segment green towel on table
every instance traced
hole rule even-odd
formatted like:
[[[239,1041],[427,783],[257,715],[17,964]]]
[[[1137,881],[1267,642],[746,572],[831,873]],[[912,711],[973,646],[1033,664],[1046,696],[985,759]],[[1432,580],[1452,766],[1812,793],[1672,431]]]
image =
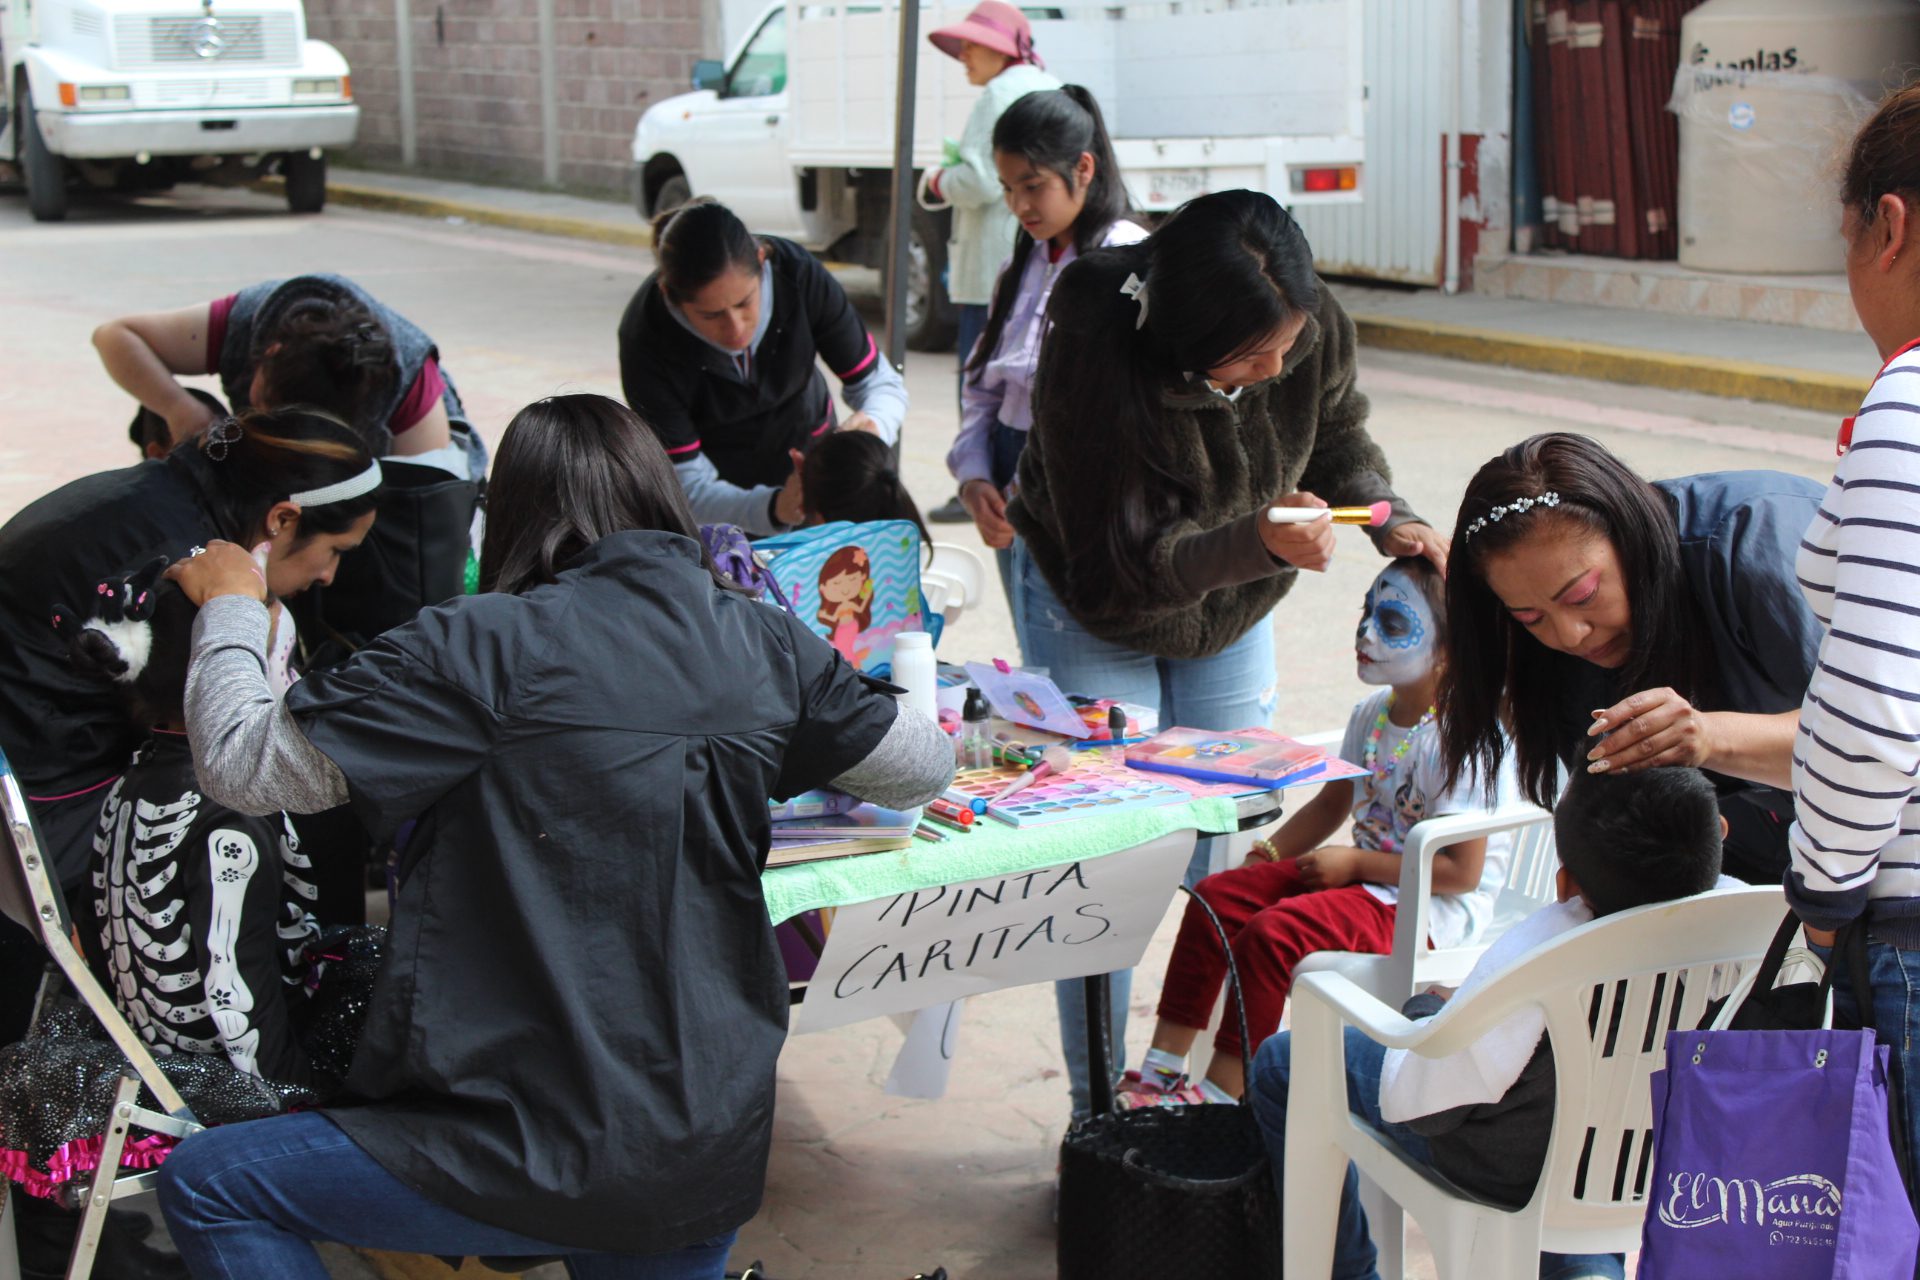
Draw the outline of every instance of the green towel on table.
[[[1232,797],[1208,797],[1163,806],[1077,819],[1022,830],[982,816],[973,833],[951,832],[944,844],[917,840],[905,849],[774,868],[763,875],[763,889],[770,918],[775,924],[806,911],[886,897],[940,885],[1017,874],[1040,867],[1099,857],[1142,844],[1179,830],[1192,830],[1206,836],[1237,830],[1237,805]]]

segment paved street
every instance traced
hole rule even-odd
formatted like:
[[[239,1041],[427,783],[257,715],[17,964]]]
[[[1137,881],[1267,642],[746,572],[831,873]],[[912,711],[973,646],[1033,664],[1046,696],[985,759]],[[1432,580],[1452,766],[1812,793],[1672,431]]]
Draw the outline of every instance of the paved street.
[[[62,481],[134,460],[124,429],[133,405],[102,373],[87,338],[103,318],[206,301],[259,279],[321,269],[349,275],[432,334],[481,431],[494,441],[518,406],[565,390],[620,394],[614,339],[616,320],[649,264],[645,252],[340,208],[317,218],[289,218],[277,198],[185,188],[173,199],[79,206],[65,225],[33,225],[20,198],[0,195],[0,519]],[[950,1095],[934,1102],[888,1098],[880,1091],[901,1036],[886,1022],[794,1039],[783,1057],[776,1147],[764,1213],[744,1231],[735,1266],[762,1257],[775,1280],[893,1280],[944,1264],[955,1279],[1036,1280],[1054,1275],[1050,1182],[1066,1107],[1049,989],[1038,986],[976,999],[967,1011]],[[1374,399],[1373,427],[1407,496],[1435,525],[1450,529],[1457,495],[1474,468],[1505,445],[1541,429],[1586,431],[1653,478],[1717,469],[1778,468],[1825,480],[1831,471],[1833,423],[1823,415],[1504,371],[1422,357],[1362,351],[1362,386]],[[1363,587],[1379,563],[1360,533],[1348,532],[1332,571],[1302,582],[1279,612],[1279,729],[1299,733],[1339,727],[1357,694],[1349,647]],[[914,356],[906,373],[914,403],[905,445],[907,482],[925,509],[951,494],[942,461],[955,424],[951,356]],[[1001,595],[990,589],[941,644],[946,657],[1012,656],[1011,629]],[[1133,1053],[1143,1048],[1172,929],[1169,918],[1134,988]],[[448,1274],[423,1260],[365,1260],[335,1253],[337,1274]],[[936,537],[979,547],[971,527],[939,526]]]

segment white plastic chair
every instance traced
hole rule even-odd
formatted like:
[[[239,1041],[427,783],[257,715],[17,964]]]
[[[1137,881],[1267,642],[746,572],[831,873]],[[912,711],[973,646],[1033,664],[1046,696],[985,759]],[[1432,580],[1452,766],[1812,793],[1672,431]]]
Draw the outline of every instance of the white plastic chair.
[[[1531,1277],[1541,1251],[1568,1254],[1629,1252],[1638,1247],[1651,1167],[1651,1073],[1662,1065],[1666,1029],[1701,1025],[1707,1003],[1733,985],[1725,965],[1749,966],[1760,958],[1783,917],[1782,891],[1756,887],[1658,904],[1598,920],[1556,939],[1424,1025],[1413,1023],[1363,989],[1382,980],[1386,957],[1330,956],[1293,986],[1291,1091],[1288,1104],[1283,1217],[1284,1274],[1292,1280],[1318,1280],[1331,1274],[1334,1224],[1347,1160],[1421,1224],[1433,1248],[1440,1280]],[[1517,1212],[1488,1206],[1405,1158],[1392,1143],[1348,1111],[1343,1028],[1352,1025],[1380,1044],[1436,1058],[1458,1052],[1527,1005],[1544,1010],[1556,1073],[1557,1105],[1546,1164],[1531,1202]],[[1399,1214],[1373,1219],[1374,1236],[1399,1236]],[[1402,1276],[1401,1268],[1381,1266],[1383,1277]]]
[[[88,1184],[68,1184],[69,1203],[85,1209],[66,1275],[69,1280],[85,1280],[90,1275],[110,1203],[152,1190],[158,1171],[130,1172],[119,1168],[120,1156],[134,1128],[182,1138],[202,1128],[170,1080],[162,1072],[145,1042],[128,1024],[79,953],[64,898],[42,854],[31,813],[4,753],[0,753],[0,827],[6,835],[0,846],[0,912],[39,937],[59,970],[130,1063],[117,1088],[98,1168]],[[8,1185],[0,1210],[0,1275],[18,1275],[18,1261],[11,1230],[11,1208],[21,1191]],[[143,1084],[167,1114],[137,1105]]]
[[[922,593],[929,611],[940,614],[949,627],[956,622],[964,609],[975,606],[979,601],[987,579],[986,567],[980,556],[969,548],[949,543],[929,542],[929,563],[921,572]]]
[[[1557,861],[1551,811],[1521,802],[1486,811],[1431,818],[1411,828],[1403,855],[1388,987],[1370,993],[1396,1008],[1414,993],[1434,984],[1457,985],[1489,944],[1532,911],[1555,900]],[[1437,950],[1428,948],[1432,866],[1436,853],[1466,841],[1506,833],[1514,835],[1505,884],[1496,898],[1491,920],[1469,946]]]

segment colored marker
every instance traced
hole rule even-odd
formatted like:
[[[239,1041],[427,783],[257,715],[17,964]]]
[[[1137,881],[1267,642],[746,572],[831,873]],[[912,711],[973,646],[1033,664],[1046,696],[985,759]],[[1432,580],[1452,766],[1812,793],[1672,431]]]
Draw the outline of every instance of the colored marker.
[[[970,805],[963,806],[944,799],[935,799],[928,802],[925,807],[929,814],[946,819],[962,827],[971,826],[975,820],[975,813]]]
[[[970,830],[969,826],[930,811],[924,814],[923,821],[927,823],[932,823],[951,830],[964,834]]]
[[[952,789],[945,793],[943,798],[949,802],[969,808],[976,814],[985,814],[989,803],[986,799],[970,795],[957,789]]]

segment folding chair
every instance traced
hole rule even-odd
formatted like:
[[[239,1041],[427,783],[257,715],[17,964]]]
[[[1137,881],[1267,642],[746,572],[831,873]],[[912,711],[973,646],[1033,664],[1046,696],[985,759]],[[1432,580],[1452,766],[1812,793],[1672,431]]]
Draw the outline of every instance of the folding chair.
[[[5,832],[4,848],[0,850],[0,912],[39,937],[55,965],[129,1063],[117,1087],[97,1171],[85,1185],[76,1180],[65,1188],[68,1206],[84,1208],[66,1280],[85,1280],[90,1275],[110,1204],[153,1189],[158,1171],[121,1171],[120,1158],[133,1128],[182,1138],[203,1128],[159,1066],[144,1041],[136,1034],[94,976],[80,952],[64,898],[41,851],[38,835],[23,793],[4,753],[0,753],[0,824]],[[0,1277],[18,1269],[11,1222],[14,1188],[9,1187],[0,1208]],[[165,1111],[164,1115],[138,1104],[143,1084]],[[48,992],[43,982],[41,1004]]]
[[[1542,1250],[1565,1254],[1629,1252],[1638,1247],[1651,1167],[1651,1075],[1664,1061],[1666,1029],[1701,1025],[1709,1000],[1727,993],[1766,950],[1783,915],[1783,894],[1775,887],[1704,894],[1607,916],[1558,937],[1425,1024],[1415,1024],[1367,992],[1385,957],[1329,956],[1293,987],[1292,1086],[1288,1102],[1283,1217],[1284,1272],[1294,1280],[1319,1280],[1330,1273],[1336,1210],[1347,1160],[1386,1193],[1384,1215],[1367,1205],[1374,1240],[1400,1238],[1402,1209],[1419,1220],[1433,1247],[1440,1280],[1532,1276]],[[1543,1010],[1556,1073],[1556,1104],[1546,1165],[1530,1202],[1518,1211],[1487,1205],[1402,1154],[1397,1146],[1348,1110],[1343,1029],[1352,1025],[1377,1042],[1431,1058],[1457,1053],[1528,1005]],[[1383,1252],[1380,1275],[1396,1280],[1404,1271]]]

